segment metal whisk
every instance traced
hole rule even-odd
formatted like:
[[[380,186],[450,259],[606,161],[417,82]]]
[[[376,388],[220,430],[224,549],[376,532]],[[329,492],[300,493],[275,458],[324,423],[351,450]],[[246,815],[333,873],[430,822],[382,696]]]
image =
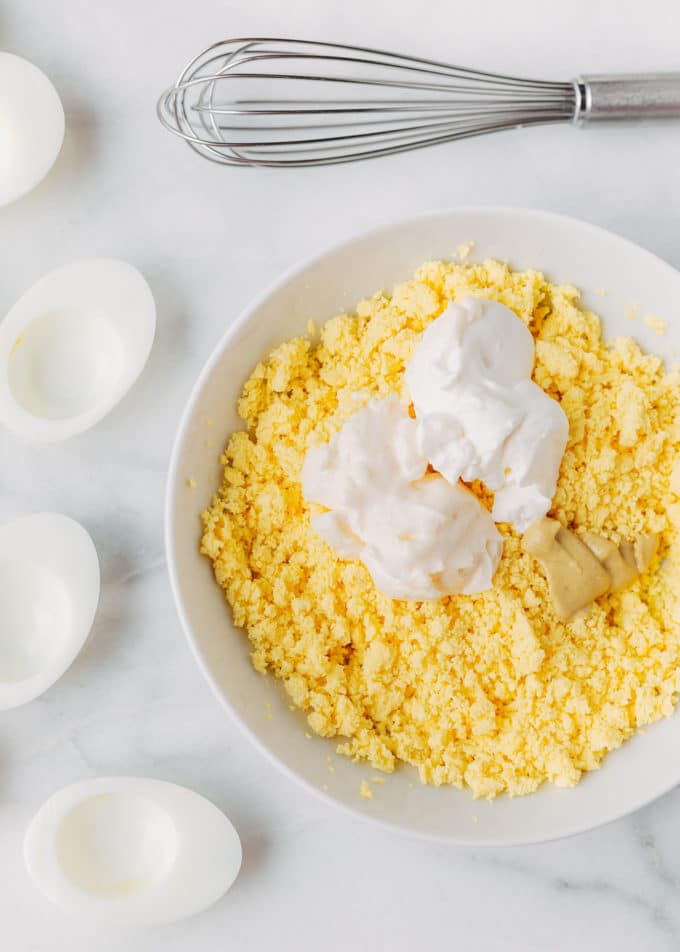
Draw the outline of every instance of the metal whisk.
[[[611,119],[680,118],[680,72],[640,75],[585,76],[571,82],[549,82],[488,73],[378,50],[304,40],[244,38],[218,42],[194,58],[158,102],[158,115],[164,126],[209,160],[228,165],[282,167],[324,165],[376,157],[510,128],[564,121],[577,123]]]

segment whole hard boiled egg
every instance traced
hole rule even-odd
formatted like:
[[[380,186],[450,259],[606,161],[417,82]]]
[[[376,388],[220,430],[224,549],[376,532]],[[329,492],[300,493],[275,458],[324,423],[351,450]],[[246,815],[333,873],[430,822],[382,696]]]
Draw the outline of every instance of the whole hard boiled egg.
[[[20,518],[0,527],[0,710],[16,707],[37,697],[50,687],[69,667],[81,649],[90,631],[98,603],[100,588],[99,564],[94,544],[85,529],[72,519],[58,513],[41,513]]]
[[[0,206],[12,202],[36,186],[52,167],[60,151],[64,136],[65,123],[62,103],[53,85],[41,70],[23,58],[6,52],[0,52]]]
[[[146,362],[153,342],[156,319],[155,304],[147,282],[135,268],[123,261],[112,259],[85,259],[51,271],[30,288],[11,309],[0,326],[0,422],[16,434],[29,440],[46,442],[62,440],[82,432],[96,423],[120,401],[138,377]]]
[[[195,914],[215,902],[230,888],[240,869],[242,854],[239,837],[229,820],[214,804],[189,789],[159,780],[133,777],[87,779],[62,789],[46,801],[29,824],[24,843],[25,864],[35,885],[63,911],[98,924],[119,925],[149,925],[172,921]]]

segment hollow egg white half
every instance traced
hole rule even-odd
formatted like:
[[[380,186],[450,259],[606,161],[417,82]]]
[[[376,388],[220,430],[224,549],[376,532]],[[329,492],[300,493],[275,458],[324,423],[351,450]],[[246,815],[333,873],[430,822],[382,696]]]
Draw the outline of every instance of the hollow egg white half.
[[[132,265],[116,259],[84,259],[51,271],[39,280],[17,301],[0,325],[0,422],[17,435],[31,441],[51,442],[66,439],[91,427],[109,412],[125,395],[142,371],[150,352],[155,332],[156,312],[154,300],[146,280]]]
[[[230,821],[213,803],[187,788],[159,780],[139,777],[114,777],[83,780],[60,790],[46,801],[29,824],[24,843],[24,857],[30,877],[42,893],[65,912],[93,923],[112,925],[152,925],[176,920],[198,913],[216,901],[230,888],[240,869],[242,854],[239,837]]]
[[[38,697],[61,677],[77,656],[88,636],[95,616],[100,590],[100,571],[96,549],[88,533],[79,523],[59,513],[40,513],[19,518],[0,527],[0,710],[16,707]]]
[[[64,110],[60,98],[48,77],[37,67],[23,58],[7,52],[0,52],[0,206],[13,202],[36,186],[52,167],[61,149],[65,128]]]

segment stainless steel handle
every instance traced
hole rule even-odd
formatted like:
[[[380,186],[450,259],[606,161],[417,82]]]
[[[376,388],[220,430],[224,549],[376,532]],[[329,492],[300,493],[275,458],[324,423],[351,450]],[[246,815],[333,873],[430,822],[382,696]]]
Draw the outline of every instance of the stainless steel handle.
[[[614,120],[627,120],[661,118],[680,118],[680,72],[670,73],[655,73],[636,75],[617,74],[607,75],[587,75],[578,78],[575,83],[577,94],[577,106],[574,118],[575,122]]]

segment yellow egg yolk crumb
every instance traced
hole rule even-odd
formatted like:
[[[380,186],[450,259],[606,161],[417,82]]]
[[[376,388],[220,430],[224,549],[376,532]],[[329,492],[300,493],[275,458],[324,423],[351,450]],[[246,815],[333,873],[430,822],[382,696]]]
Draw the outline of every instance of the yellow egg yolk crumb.
[[[361,783],[359,793],[362,798],[367,799],[374,799],[374,794],[366,780],[363,780]]]
[[[644,323],[656,333],[660,335],[664,334],[668,323],[664,321],[654,314],[647,314],[644,319]]]
[[[430,262],[419,268],[412,280],[360,303],[355,314],[343,314],[325,323],[317,343],[303,337],[285,342],[256,367],[244,388],[238,408],[246,427],[232,436],[222,458],[223,483],[203,517],[202,552],[210,558],[238,625],[248,631],[255,668],[281,679],[294,704],[306,711],[309,727],[319,735],[342,739],[337,751],[388,773],[402,760],[417,767],[422,783],[468,787],[476,797],[529,794],[546,781],[569,787],[639,728],[672,713],[680,684],[679,568],[680,564],[680,504],[674,465],[680,446],[680,373],[666,373],[659,357],[644,354],[630,338],[603,342],[599,317],[581,308],[576,288],[551,285],[540,272],[514,272],[503,264],[489,260],[482,265]],[[327,440],[370,397],[405,391],[404,370],[424,329],[448,304],[469,295],[497,300],[511,308],[528,326],[536,341],[534,380],[565,410],[571,428],[551,515],[570,529],[588,529],[618,543],[643,533],[659,533],[661,551],[649,571],[624,592],[603,596],[587,616],[569,625],[556,620],[543,573],[508,525],[500,525],[505,549],[491,589],[480,594],[451,596],[435,602],[394,601],[377,590],[362,563],[343,561],[310,528],[310,515],[319,510],[302,499],[299,477],[307,446]],[[490,494],[475,483],[471,488],[489,505]]]

